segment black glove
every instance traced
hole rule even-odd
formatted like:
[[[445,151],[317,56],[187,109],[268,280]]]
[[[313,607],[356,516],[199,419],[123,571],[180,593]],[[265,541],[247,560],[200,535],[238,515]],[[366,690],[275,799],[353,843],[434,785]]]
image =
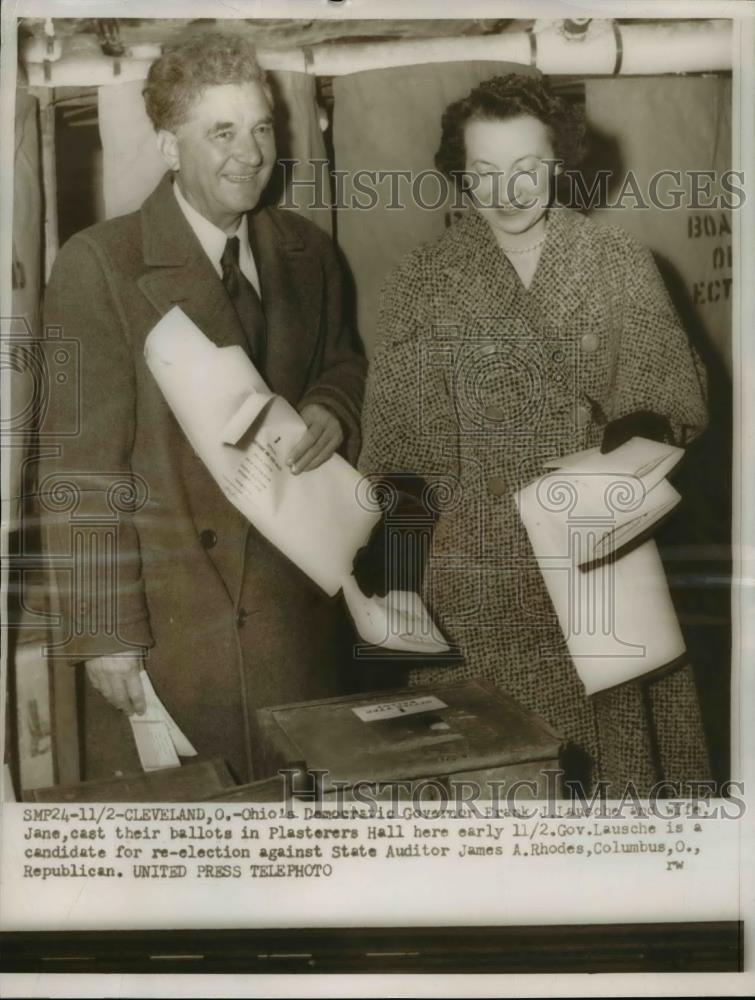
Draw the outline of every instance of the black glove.
[[[425,554],[428,550],[435,518],[421,498],[424,482],[415,476],[382,476],[379,481],[387,485],[381,500],[384,504],[382,516],[374,527],[366,544],[358,550],[353,561],[352,572],[362,592],[369,597],[376,595],[383,597],[391,590],[412,590],[420,593],[424,571]]]
[[[634,437],[641,437],[660,442],[674,444],[674,437],[668,418],[647,410],[636,411],[611,421],[605,426],[600,451],[604,454],[611,452]]]

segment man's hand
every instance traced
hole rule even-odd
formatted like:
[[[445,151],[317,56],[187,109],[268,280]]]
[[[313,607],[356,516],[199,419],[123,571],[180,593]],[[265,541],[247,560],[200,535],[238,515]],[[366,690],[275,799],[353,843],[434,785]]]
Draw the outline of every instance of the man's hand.
[[[140,675],[142,668],[141,657],[103,656],[86,661],[87,676],[94,687],[116,708],[123,711],[128,715],[145,713],[146,701]]]
[[[308,429],[288,456],[287,464],[294,474],[299,474],[316,468],[325,462],[336,450],[344,440],[343,430],[337,417],[325,406],[315,403],[304,405],[299,412]]]

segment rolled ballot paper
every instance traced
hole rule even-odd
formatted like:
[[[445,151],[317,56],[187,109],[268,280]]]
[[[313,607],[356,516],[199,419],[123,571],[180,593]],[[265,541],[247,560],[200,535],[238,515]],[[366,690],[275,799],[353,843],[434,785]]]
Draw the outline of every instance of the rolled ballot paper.
[[[671,599],[663,567],[655,542],[648,540],[622,555],[621,548],[647,530],[676,505],[680,497],[664,477],[684,453],[681,449],[636,437],[605,456],[594,448],[546,464],[552,469],[516,493],[518,508],[576,669],[588,695],[644,675],[678,659],[686,649]]]
[[[154,326],[145,343],[145,360],[185,435],[229,501],[255,526],[259,531],[331,597],[341,589],[358,631],[368,642],[392,649],[432,653],[448,651],[448,644],[427,628],[428,613],[419,600],[412,615],[397,616],[377,600],[365,598],[351,577],[353,558],[382,514],[374,504],[365,503],[360,474],[336,453],[319,467],[295,477],[285,461],[306,430],[303,419],[285,399],[272,393],[240,346],[219,347],[212,343],[177,305]]]

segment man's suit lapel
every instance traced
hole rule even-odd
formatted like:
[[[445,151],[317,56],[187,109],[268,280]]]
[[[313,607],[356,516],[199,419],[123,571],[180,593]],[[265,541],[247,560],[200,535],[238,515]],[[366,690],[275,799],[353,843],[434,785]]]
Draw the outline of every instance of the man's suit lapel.
[[[161,316],[177,304],[210,340],[220,347],[236,345],[246,347],[247,341],[236,312],[217,274],[180,209],[171,188],[171,175],[167,174],[141,209],[144,264],[148,268],[136,282]]]
[[[315,355],[323,305],[323,279],[320,261],[307,246],[294,227],[284,224],[280,213],[263,208],[248,214],[250,240],[260,278],[268,338],[266,376],[272,388],[294,404],[302,396],[307,386],[311,367],[319,362]],[[177,304],[218,347],[238,345],[247,348],[247,339],[235,310],[217,274],[180,209],[171,188],[172,180],[169,172],[141,208],[143,253],[146,270],[136,282],[161,316]]]
[[[311,365],[317,361],[315,356],[323,304],[323,280],[321,264],[292,226],[284,225],[281,213],[263,208],[249,214],[249,236],[260,278],[268,338],[266,375],[272,389],[295,404],[305,392]]]
[[[322,308],[323,280],[319,261],[306,247],[293,228],[283,224],[277,213],[263,209],[249,214],[249,234],[260,278],[268,333],[267,378],[274,389],[294,404],[304,392],[311,366],[319,361],[315,352]],[[136,283],[160,316],[178,304],[212,342],[221,347],[238,345],[247,348],[247,339],[231,300],[174,197],[170,173],[166,175],[141,209],[144,272]],[[218,546],[208,551],[233,601],[237,599],[244,576],[246,545],[249,523],[228,506],[225,515],[227,525],[233,520],[236,542],[231,548]]]
[[[213,343],[221,347],[237,345],[246,347],[247,341],[234,307],[222,283],[183,214],[171,189],[171,175],[167,175],[142,207],[142,234],[145,271],[137,280],[137,284],[161,316],[177,304]],[[216,529],[227,539],[227,544],[214,546],[207,552],[227,590],[231,601],[236,602],[244,577],[249,522],[223,499],[219,490],[210,489],[207,495],[214,497],[197,526],[198,532],[205,528]],[[196,495],[199,482],[194,478],[193,487]],[[222,508],[222,527],[218,522]]]

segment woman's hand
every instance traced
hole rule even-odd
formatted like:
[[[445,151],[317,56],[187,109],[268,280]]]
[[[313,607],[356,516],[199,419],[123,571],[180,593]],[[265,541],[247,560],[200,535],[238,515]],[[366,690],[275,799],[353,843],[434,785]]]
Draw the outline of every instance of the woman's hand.
[[[600,452],[605,454],[613,451],[634,437],[641,437],[659,442],[674,443],[674,439],[668,418],[647,410],[633,412],[609,422],[604,429]]]

